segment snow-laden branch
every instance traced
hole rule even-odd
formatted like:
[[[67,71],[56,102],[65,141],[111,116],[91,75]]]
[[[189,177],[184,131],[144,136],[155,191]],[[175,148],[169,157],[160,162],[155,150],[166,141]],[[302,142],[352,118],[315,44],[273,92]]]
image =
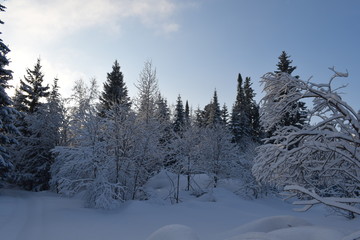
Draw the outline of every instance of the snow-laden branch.
[[[301,80],[286,73],[268,73],[263,76],[262,81],[266,95],[262,100],[261,121],[266,131],[273,131],[272,136],[265,140],[264,145],[258,147],[253,169],[253,173],[257,180],[261,182],[274,185],[282,188],[287,185],[297,184],[307,188],[315,189],[320,195],[339,197],[351,197],[358,198],[360,191],[360,115],[342,99],[336,89],[331,88],[335,78],[348,77],[348,72],[342,73],[330,68],[333,74],[328,82],[319,84]],[[314,107],[307,113],[307,124],[300,126],[291,125],[287,126],[280,121],[285,116],[295,116],[301,109],[297,103],[304,99],[311,99]],[[320,199],[328,204],[335,203],[333,198]],[[347,202],[335,201],[341,205]],[[305,205],[305,210],[313,205]],[[317,200],[311,204],[322,203]]]
[[[296,185],[288,185],[290,186],[285,186],[284,190],[287,191],[294,192],[299,192],[303,194],[305,194],[314,199],[310,200],[302,200],[293,202],[294,205],[305,205],[304,208],[300,209],[298,208],[294,210],[299,211],[305,211],[309,209],[313,206],[319,203],[325,204],[325,205],[354,213],[360,215],[360,209],[353,206],[347,204],[351,204],[360,203],[360,199],[356,198],[342,198],[326,197],[322,197],[315,193],[316,192],[310,191],[308,190],[303,187]]]

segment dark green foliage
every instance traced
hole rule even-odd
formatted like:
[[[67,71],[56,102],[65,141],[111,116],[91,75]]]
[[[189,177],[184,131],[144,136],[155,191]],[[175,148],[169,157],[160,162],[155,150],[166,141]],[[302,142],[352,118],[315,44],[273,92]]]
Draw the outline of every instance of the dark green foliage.
[[[185,125],[188,126],[190,125],[190,110],[189,106],[188,101],[186,101],[185,106]]]
[[[49,86],[43,86],[44,76],[41,69],[42,68],[41,63],[39,58],[36,63],[33,70],[27,68],[27,76],[24,76],[24,80],[20,80],[20,87],[21,88],[17,89],[14,101],[15,106],[19,112],[34,113],[38,109],[41,104],[41,99],[49,96]]]
[[[198,107],[196,111],[195,112],[195,125],[198,127],[204,127],[205,125],[204,121],[205,117],[205,112]]]
[[[0,39],[0,180],[4,179],[6,174],[5,173],[13,166],[9,158],[8,145],[16,142],[12,135],[18,134],[18,129],[14,126],[15,118],[17,111],[11,107],[12,103],[11,99],[6,92],[6,91],[10,86],[7,81],[12,80],[12,71],[5,67],[9,65],[9,61],[6,55],[10,52],[10,49],[4,44],[2,39]],[[5,6],[0,4],[0,10],[1,12],[5,11]],[[0,24],[5,23],[0,20]]]
[[[212,101],[209,106],[209,115],[207,121],[207,126],[209,127],[213,127],[216,125],[221,123],[221,112],[219,103],[218,101],[217,92],[215,89]]]
[[[184,130],[185,120],[185,113],[183,105],[181,98],[181,97],[179,94],[177,101],[175,109],[173,125],[173,129],[175,133],[178,133]]]
[[[155,102],[155,107],[156,105],[155,112],[155,116],[157,120],[161,123],[168,123],[170,120],[170,111],[167,104],[167,100],[162,97],[160,93],[159,92],[157,100]]]
[[[295,126],[301,128],[304,124],[306,117],[306,107],[304,102],[299,101],[297,102],[292,103],[292,109],[294,109],[297,111],[291,111],[291,113],[288,112],[284,114],[284,116],[274,127],[274,128],[267,132],[267,136],[271,136],[277,128],[280,128],[284,126]],[[288,59],[291,57],[284,51],[282,51],[282,53],[279,57],[279,61],[277,65],[277,71],[274,72],[277,73],[286,73],[291,75],[292,73],[296,68],[296,66],[291,66],[292,62],[292,60]],[[289,93],[287,92],[291,92],[293,91],[289,89],[288,91],[285,91],[281,94],[285,95]],[[294,77],[299,78],[299,75]]]
[[[231,118],[231,128],[233,135],[233,140],[234,142],[239,144],[244,136],[248,136],[250,134],[249,129],[250,121],[246,112],[245,98],[245,94],[243,86],[243,80],[241,74],[238,74],[237,85],[237,94],[235,103],[233,107]]]
[[[221,123],[226,126],[228,125],[229,121],[229,116],[228,109],[226,105],[227,104],[224,104],[221,110]]]
[[[64,109],[59,92],[58,79],[55,78],[52,88],[46,103],[42,103],[33,113],[24,113],[22,121],[23,123],[23,132],[22,136],[18,137],[19,144],[16,148],[13,157],[16,163],[16,177],[15,182],[21,187],[27,190],[35,190],[33,191],[47,190],[49,187],[48,183],[51,177],[49,172],[54,159],[51,151],[55,146],[59,146],[64,140],[64,133],[63,133],[65,117]]]
[[[16,90],[15,101],[15,107],[20,111],[21,115],[17,120],[17,124],[22,134],[17,139],[19,143],[13,150],[12,157],[14,161],[16,170],[15,177],[15,183],[24,189],[37,191],[41,190],[45,190],[49,187],[48,182],[50,178],[49,172],[53,159],[50,150],[60,143],[60,130],[64,119],[62,105],[60,99],[60,95],[58,91],[58,80],[54,79],[54,84],[50,93],[49,86],[43,86],[44,74],[42,73],[40,59],[38,59],[36,64],[33,69],[27,69],[27,74],[20,83],[20,88]],[[47,103],[41,100],[47,98]]]
[[[220,106],[218,101],[217,92],[215,89],[214,93],[213,98],[210,103],[205,106],[203,110],[198,109],[196,112],[196,125],[200,127],[213,127],[217,125],[222,123],[221,112]]]
[[[276,73],[285,72],[289,74],[293,74],[291,73],[298,67],[294,66],[291,66],[291,65],[293,61],[288,59],[291,57],[284,51],[282,51],[281,55],[278,57],[279,61],[277,65],[276,65],[278,70],[274,72]]]
[[[249,137],[257,141],[259,137],[260,133],[259,120],[259,109],[254,99],[255,95],[253,90],[251,87],[251,81],[250,77],[246,77],[244,83],[241,74],[239,74],[237,80],[238,84],[237,89],[237,94],[235,103],[233,107],[231,118],[231,128],[233,135],[233,142],[240,144],[246,142]]]
[[[249,123],[249,127],[248,125],[250,136],[252,136],[254,140],[258,141],[260,138],[261,130],[260,132],[259,108],[254,99],[255,95],[254,91],[251,86],[252,85],[250,76],[245,78],[244,87],[244,93],[245,113],[247,116]]]
[[[100,97],[100,103],[101,107],[100,112],[106,111],[110,109],[114,105],[121,105],[129,110],[131,106],[130,98],[128,96],[128,91],[124,81],[123,75],[120,69],[119,64],[116,59],[112,68],[112,72],[107,73],[107,79],[103,86],[103,91]]]

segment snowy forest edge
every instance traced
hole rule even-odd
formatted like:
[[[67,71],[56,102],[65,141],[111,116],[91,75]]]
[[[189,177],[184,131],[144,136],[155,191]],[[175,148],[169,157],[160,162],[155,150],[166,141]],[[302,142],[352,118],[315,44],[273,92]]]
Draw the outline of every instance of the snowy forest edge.
[[[186,176],[187,182],[186,190],[200,197],[207,189],[197,189],[192,176],[202,174],[209,176],[209,189],[216,188],[222,179],[235,179],[240,183],[236,193],[245,198],[255,198],[285,190],[290,198],[294,197],[301,199],[293,204],[305,206],[299,210],[306,211],[316,204],[321,203],[331,207],[351,218],[359,215],[360,177],[360,132],[359,113],[341,99],[333,84],[336,79],[349,76],[330,67],[333,75],[327,83],[318,84],[311,81],[304,81],[298,76],[291,76],[295,68],[285,51],[280,56],[276,71],[265,74],[261,79],[265,94],[260,104],[256,103],[250,77],[243,78],[239,73],[236,100],[229,114],[226,104],[221,108],[215,91],[212,100],[203,109],[191,110],[188,101],[184,104],[180,95],[172,112],[159,89],[155,67],[147,60],[137,82],[138,95],[132,99],[128,96],[127,88],[119,65],[116,60],[100,93],[95,78],[88,85],[82,80],[76,81],[71,98],[65,99],[60,96],[58,79],[54,79],[52,87],[44,86],[44,76],[39,58],[33,69],[29,68],[14,96],[10,98],[6,91],[10,86],[8,82],[12,79],[12,72],[6,68],[10,63],[6,56],[10,49],[0,40],[0,118],[1,124],[0,141],[0,179],[3,186],[14,186],[33,191],[50,190],[68,196],[82,193],[86,207],[110,209],[125,201],[133,199],[145,200],[150,197],[144,187],[150,178],[164,170],[172,174]],[[179,186],[172,180],[174,185],[173,203],[179,202]],[[304,103],[305,99],[311,99],[311,108]],[[0,5],[1,12],[6,9]]]

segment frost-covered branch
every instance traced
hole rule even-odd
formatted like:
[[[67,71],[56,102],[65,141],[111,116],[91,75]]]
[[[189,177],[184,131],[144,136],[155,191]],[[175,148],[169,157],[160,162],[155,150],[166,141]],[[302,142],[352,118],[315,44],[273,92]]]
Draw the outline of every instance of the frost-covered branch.
[[[322,197],[315,193],[316,192],[310,191],[308,190],[303,187],[296,185],[289,185],[284,188],[285,191],[295,192],[299,192],[303,194],[305,194],[314,199],[310,200],[302,200],[293,202],[294,205],[305,205],[304,208],[300,209],[298,208],[294,210],[299,211],[306,211],[315,205],[321,203],[331,207],[333,207],[360,215],[360,209],[356,207],[349,205],[350,204],[358,204],[360,203],[360,199],[358,198],[342,198],[326,197]]]
[[[328,82],[319,84],[301,80],[286,73],[269,73],[264,75],[262,79],[266,95],[263,99],[262,117],[261,121],[265,129],[268,130],[275,126],[277,121],[285,115],[295,114],[298,110],[295,103],[303,99],[312,99],[313,107],[309,112],[307,119],[308,124],[301,126],[284,126],[278,129],[266,140],[263,145],[257,148],[257,156],[254,163],[253,172],[258,181],[269,183],[281,188],[287,185],[297,184],[310,189],[314,189],[319,193],[330,197],[359,198],[360,191],[360,115],[340,97],[336,89],[332,89],[332,85],[336,78],[347,77],[348,73],[337,72],[335,68],[331,68],[333,75]]]

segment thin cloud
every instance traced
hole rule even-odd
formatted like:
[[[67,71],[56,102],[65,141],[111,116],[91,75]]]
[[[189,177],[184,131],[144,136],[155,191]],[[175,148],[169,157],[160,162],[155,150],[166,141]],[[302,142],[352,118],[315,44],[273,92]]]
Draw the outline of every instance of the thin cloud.
[[[7,2],[8,11],[5,17],[9,31],[15,31],[18,36],[22,35],[29,39],[36,38],[37,41],[49,41],[64,37],[80,30],[95,27],[99,27],[113,31],[119,31],[124,20],[128,18],[137,18],[143,25],[156,31],[173,32],[178,30],[178,23],[174,23],[172,18],[179,6],[172,0],[54,0],[50,1],[40,0],[12,0]],[[163,26],[173,26],[165,28]]]

